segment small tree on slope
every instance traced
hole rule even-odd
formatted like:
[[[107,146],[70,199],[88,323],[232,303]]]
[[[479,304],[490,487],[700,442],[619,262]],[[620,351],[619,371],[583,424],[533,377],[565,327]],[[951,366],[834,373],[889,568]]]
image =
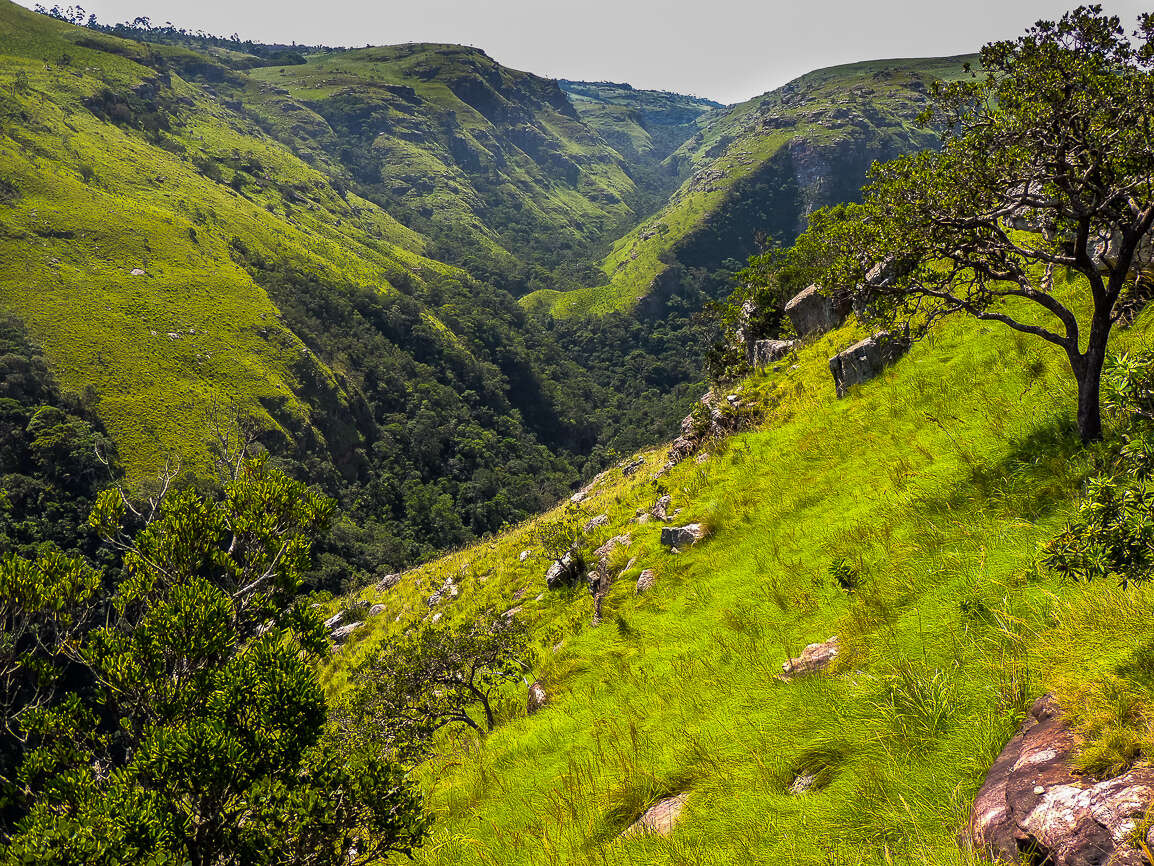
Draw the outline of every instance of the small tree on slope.
[[[1154,219],[1154,15],[1143,15],[1134,40],[1129,40],[1117,17],[1104,16],[1099,5],[1070,11],[1057,22],[1041,21],[1015,41],[991,43],[981,50],[982,73],[959,82],[937,84],[925,122],[933,118],[944,129],[941,152],[923,152],[874,166],[862,205],[816,213],[793,256],[813,260],[823,286],[856,285],[871,312],[923,328],[945,315],[961,312],[1040,337],[1064,349],[1078,384],[1078,426],[1084,441],[1101,438],[1099,388],[1109,333],[1118,316],[1118,298],[1134,284],[1138,253]],[[1053,293],[1054,268],[1085,277],[1092,311],[1086,323]]]

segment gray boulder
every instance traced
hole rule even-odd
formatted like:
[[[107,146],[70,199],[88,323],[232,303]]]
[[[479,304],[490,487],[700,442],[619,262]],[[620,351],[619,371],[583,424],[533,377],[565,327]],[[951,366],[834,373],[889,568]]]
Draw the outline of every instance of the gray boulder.
[[[392,588],[400,581],[401,575],[397,573],[387,575],[378,582],[376,586],[378,591],[384,591]]]
[[[820,334],[838,327],[843,323],[849,311],[846,305],[822,293],[815,283],[799,293],[787,303],[784,309],[798,335],[803,337],[813,334]]]
[[[361,622],[355,622],[340,627],[331,632],[331,637],[334,642],[342,642],[347,639],[350,635],[361,628],[365,624]]]
[[[985,856],[1015,863],[1024,852],[1032,855],[1029,862],[1060,866],[1134,866],[1148,862],[1136,844],[1154,845],[1154,830],[1143,823],[1154,800],[1154,767],[1139,765],[1113,778],[1100,781],[1075,771],[1071,761],[1081,744],[1075,733],[1070,729],[1053,699],[1047,695],[1036,701],[1019,730],[999,754],[978,793],[971,812],[969,831],[974,847]]]
[[[703,525],[696,523],[678,527],[663,527],[661,533],[660,542],[662,546],[682,548],[691,546],[706,537],[706,531]]]
[[[889,364],[901,357],[909,349],[909,342],[904,338],[884,332],[879,332],[852,345],[829,360],[829,364],[838,398],[844,397],[851,386],[868,381],[875,377]]]
[[[607,514],[601,514],[594,517],[585,523],[583,527],[583,532],[588,533],[595,529],[608,525],[609,521],[609,518]]]
[[[579,558],[569,551],[559,560],[553,561],[545,575],[546,584],[549,589],[556,589],[562,586],[575,584],[583,575],[583,564]]]
[[[653,569],[644,569],[639,576],[636,583],[636,593],[641,594],[652,588],[656,582],[656,576]]]
[[[665,521],[669,520],[669,513],[671,509],[671,497],[667,494],[658,498],[654,505],[650,510],[649,514],[654,518],[658,520]]]
[[[793,349],[796,341],[788,340],[765,339],[752,342],[749,346],[749,363],[755,368],[763,368],[785,356]]]
[[[367,611],[366,618],[376,617],[385,611],[385,605],[381,604],[375,604]]]

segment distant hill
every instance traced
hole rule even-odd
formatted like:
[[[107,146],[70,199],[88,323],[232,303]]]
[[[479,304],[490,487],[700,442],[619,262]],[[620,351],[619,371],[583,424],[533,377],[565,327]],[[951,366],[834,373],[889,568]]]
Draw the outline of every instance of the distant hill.
[[[601,263],[602,283],[576,292],[540,292],[523,299],[529,309],[548,310],[558,316],[632,309],[645,298],[652,307],[688,279],[716,294],[720,280],[708,277],[727,261],[742,262],[756,249],[756,237],[762,232],[787,245],[805,226],[806,215],[816,207],[856,199],[870,163],[936,145],[936,135],[915,125],[931,80],[960,75],[967,56],[954,58],[870,61],[816,71],[745,103],[703,115],[701,128],[663,161],[668,174],[686,178],[661,209],[618,239]]]

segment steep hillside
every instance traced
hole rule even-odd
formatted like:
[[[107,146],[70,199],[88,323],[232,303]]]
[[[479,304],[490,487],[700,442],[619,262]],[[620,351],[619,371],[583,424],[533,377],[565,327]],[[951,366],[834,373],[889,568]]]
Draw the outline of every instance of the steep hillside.
[[[605,283],[574,292],[542,291],[522,299],[528,309],[547,310],[559,316],[633,309],[644,297],[658,309],[662,298],[688,281],[712,295],[720,283],[710,276],[729,260],[741,262],[756,250],[759,234],[788,245],[805,226],[806,215],[816,207],[855,199],[871,162],[935,145],[937,136],[916,126],[930,80],[961,74],[966,57],[940,59],[871,61],[816,71],[750,101],[705,116],[703,128],[665,160],[667,171],[688,177],[660,210],[620,238],[600,265]]]
[[[5,2],[0,5],[0,261],[0,310],[21,320],[67,392],[82,395],[119,447],[130,485],[140,488],[171,460],[196,477],[211,474],[212,430],[237,414],[254,417],[263,444],[350,508],[342,552],[325,570],[337,582],[397,566],[522,518],[550,504],[574,482],[603,422],[621,414],[611,397],[563,355],[505,293],[427,255],[436,243],[398,222],[379,206],[341,186],[340,172],[314,167],[261,129],[251,108],[224,93],[258,92],[258,85],[208,56],[179,46],[147,45],[69,25]],[[571,111],[563,95],[556,95],[558,118]]]
[[[636,206],[645,200],[626,164],[577,113],[556,82],[500,66],[479,49],[451,45],[413,44],[311,55],[305,65],[256,69],[250,75],[263,86],[244,99],[267,123],[271,132],[296,147],[317,149],[347,171],[361,193],[434,240],[433,256],[467,267],[475,275],[499,280],[513,291],[558,283],[546,270],[575,264],[640,216]]]
[[[1118,749],[1154,699],[1149,673],[1152,586],[1071,583],[1039,566],[1038,546],[1061,531],[1086,477],[1112,461],[1109,450],[1081,447],[1073,426],[1074,382],[1062,353],[1032,338],[968,320],[948,323],[879,378],[836,400],[826,359],[862,334],[855,324],[823,336],[733,390],[765,411],[764,422],[661,474],[664,449],[642,453],[644,464],[627,476],[616,467],[598,480],[580,506],[580,522],[603,513],[608,519],[587,532],[589,548],[625,532],[631,543],[610,554],[611,583],[597,627],[588,589],[546,590],[537,523],[407,574],[391,591],[366,590],[359,598],[385,606],[334,660],[328,687],[338,696],[357,685],[348,673],[384,638],[422,620],[467,621],[480,610],[504,611],[528,624],[533,639],[523,679],[503,694],[497,730],[483,739],[466,730],[439,740],[437,757],[420,772],[439,821],[418,863],[801,864],[976,864],[976,855],[959,842],[977,786],[1030,704],[1047,690],[1072,709],[1092,755]],[[710,536],[677,554],[660,543],[661,521],[637,522],[663,492],[671,495],[675,526],[700,521]],[[784,660],[837,634],[841,649],[828,673],[782,678]],[[671,835],[619,835],[651,806],[676,794],[685,808]],[[1154,347],[1150,311],[1114,347],[1120,351]],[[546,707],[526,716],[524,686],[537,679],[549,695]],[[637,583],[643,568],[654,574],[648,590]],[[432,596],[448,579],[457,589]]]

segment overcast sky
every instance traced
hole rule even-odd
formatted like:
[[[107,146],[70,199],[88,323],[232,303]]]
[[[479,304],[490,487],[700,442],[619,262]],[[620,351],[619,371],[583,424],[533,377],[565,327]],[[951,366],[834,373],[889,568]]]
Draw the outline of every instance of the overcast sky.
[[[261,41],[358,46],[416,41],[452,42],[478,46],[504,65],[555,78],[625,81],[639,87],[679,91],[731,103],[755,96],[815,68],[866,59],[957,54],[976,50],[983,42],[1016,36],[1039,18],[1055,18],[1077,0],[951,0],[644,0],[378,0],[309,0],[81,0],[81,4],[106,24],[145,15],[158,25],[170,20],[178,26]],[[1102,5],[1132,26],[1141,7],[1154,8],[1154,1],[1123,0]],[[31,8],[38,0],[19,0]]]

